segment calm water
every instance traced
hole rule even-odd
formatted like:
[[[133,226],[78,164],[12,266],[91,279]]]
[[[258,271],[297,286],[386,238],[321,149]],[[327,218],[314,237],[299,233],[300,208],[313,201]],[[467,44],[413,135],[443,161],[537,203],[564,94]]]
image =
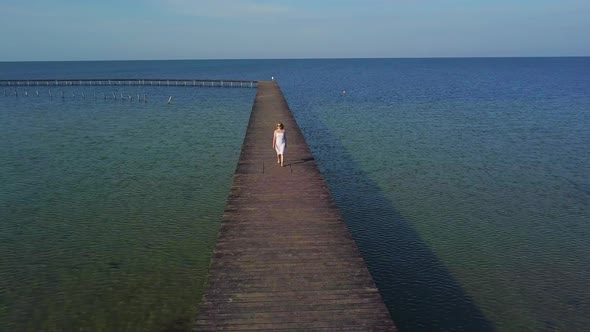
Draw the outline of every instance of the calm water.
[[[183,61],[0,63],[0,78],[162,77],[264,79],[276,76],[398,326],[403,330],[541,330],[582,331],[590,324],[590,183],[590,58],[522,58],[518,59],[426,59]],[[249,89],[118,89],[116,93],[147,95],[148,104],[103,98],[114,91],[73,87],[53,91],[54,96],[63,90],[65,98],[49,98],[47,90],[29,89],[29,98],[21,88],[17,99],[11,89],[0,90],[0,250],[0,325],[15,330],[159,330],[189,327],[195,314],[208,261],[255,92]],[[165,104],[171,94],[174,103]]]

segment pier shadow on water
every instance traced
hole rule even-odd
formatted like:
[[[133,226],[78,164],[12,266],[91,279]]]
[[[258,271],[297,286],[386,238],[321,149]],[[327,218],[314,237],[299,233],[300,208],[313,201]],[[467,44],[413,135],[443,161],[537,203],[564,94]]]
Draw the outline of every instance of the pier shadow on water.
[[[486,317],[421,237],[413,226],[400,213],[379,187],[362,169],[353,159],[328,126],[311,114],[306,114],[305,119],[297,120],[306,123],[301,127],[308,143],[328,184],[333,197],[367,264],[375,282],[396,324],[400,331],[495,331],[494,325]]]

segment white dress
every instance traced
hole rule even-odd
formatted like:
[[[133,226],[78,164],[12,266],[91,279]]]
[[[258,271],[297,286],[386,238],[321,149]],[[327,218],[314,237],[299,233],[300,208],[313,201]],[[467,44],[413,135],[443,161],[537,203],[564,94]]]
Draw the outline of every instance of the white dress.
[[[286,145],[285,133],[283,132],[276,132],[275,135],[275,149],[277,154],[284,154],[285,149]]]

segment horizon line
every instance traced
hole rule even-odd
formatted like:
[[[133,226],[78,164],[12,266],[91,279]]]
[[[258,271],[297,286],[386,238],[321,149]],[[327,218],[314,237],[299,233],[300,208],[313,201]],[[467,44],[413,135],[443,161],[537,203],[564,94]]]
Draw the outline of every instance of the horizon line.
[[[76,60],[0,60],[0,63],[21,62],[114,62],[137,61],[229,61],[244,60],[248,61],[271,60],[336,60],[379,59],[497,59],[520,58],[585,58],[590,57],[590,55],[556,55],[536,56],[531,56],[451,56],[397,57],[300,57],[288,58],[290,57],[280,58],[181,58],[159,59],[98,59]]]

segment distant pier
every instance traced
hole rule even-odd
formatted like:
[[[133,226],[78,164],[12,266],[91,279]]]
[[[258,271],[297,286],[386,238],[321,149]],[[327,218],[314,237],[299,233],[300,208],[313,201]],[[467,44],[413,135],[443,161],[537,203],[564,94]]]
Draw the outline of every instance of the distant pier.
[[[237,88],[256,88],[259,82],[255,80],[225,80],[203,79],[148,79],[136,78],[132,79],[128,78],[111,78],[109,79],[30,79],[8,80],[0,80],[0,86],[17,87],[26,87],[45,86],[49,87],[54,86],[159,86],[182,87],[214,87]]]
[[[193,331],[247,330],[348,331],[395,331],[395,326],[352,237],[347,229],[301,132],[276,82],[260,81],[258,88],[221,226],[208,277],[208,282]],[[278,166],[272,144],[272,134],[277,122],[284,123],[287,135],[286,167]]]

